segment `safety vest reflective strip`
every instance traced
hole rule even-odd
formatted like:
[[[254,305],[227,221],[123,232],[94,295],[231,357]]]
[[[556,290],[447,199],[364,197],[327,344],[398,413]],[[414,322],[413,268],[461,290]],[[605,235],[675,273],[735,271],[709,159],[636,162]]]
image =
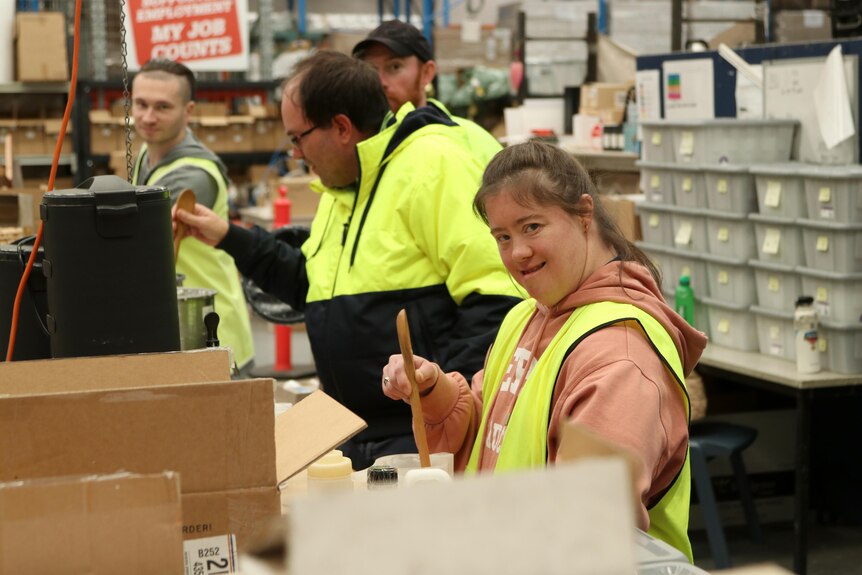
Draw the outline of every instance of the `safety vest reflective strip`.
[[[552,397],[559,372],[571,348],[587,335],[605,327],[627,321],[637,321],[653,347],[679,383],[688,414],[689,403],[679,354],[669,334],[655,318],[633,305],[610,302],[600,302],[580,307],[574,311],[543,353],[525,381],[513,409],[499,452],[495,473],[544,466],[547,461],[547,437]],[[524,329],[535,310],[535,300],[526,300],[514,308],[505,318],[488,358],[484,378],[482,419],[466,472],[476,473],[489,412]],[[687,456],[683,467],[672,485],[656,505],[649,509],[650,523],[649,533],[675,547],[692,560],[691,546],[687,535],[690,500],[689,458]]]
[[[234,262],[228,254],[198,241],[185,240],[176,265],[176,272],[186,275],[184,286],[212,289],[216,291],[216,310],[220,319],[218,333],[221,344],[231,346],[236,366],[242,367],[253,358],[253,343],[247,307]],[[185,166],[193,166],[207,172],[219,185],[213,212],[226,219],[228,214],[226,182],[215,161],[199,158],[181,158],[152,171],[145,185],[156,185],[160,179],[172,171]],[[137,181],[141,161],[145,148],[141,149],[135,168],[133,181]]]

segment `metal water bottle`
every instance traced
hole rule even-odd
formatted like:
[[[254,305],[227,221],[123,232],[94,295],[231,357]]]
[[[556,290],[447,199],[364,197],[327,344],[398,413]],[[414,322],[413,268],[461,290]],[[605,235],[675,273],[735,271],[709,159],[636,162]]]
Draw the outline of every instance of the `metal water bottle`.
[[[794,316],[795,346],[797,371],[801,373],[815,373],[821,370],[818,340],[818,314],[813,305],[814,298],[810,296],[799,296],[796,302]]]

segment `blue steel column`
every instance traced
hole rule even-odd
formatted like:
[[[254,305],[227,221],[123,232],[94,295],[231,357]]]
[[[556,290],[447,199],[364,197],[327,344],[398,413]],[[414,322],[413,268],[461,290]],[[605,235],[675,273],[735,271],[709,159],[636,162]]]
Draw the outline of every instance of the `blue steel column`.
[[[426,38],[432,45],[432,54],[433,52],[433,37],[434,15],[434,4],[433,0],[423,0],[423,33]],[[444,0],[444,22],[448,22],[448,0]],[[445,26],[449,24],[444,24]]]
[[[307,32],[307,25],[306,2],[305,0],[297,0],[297,31],[300,36],[305,36]]]

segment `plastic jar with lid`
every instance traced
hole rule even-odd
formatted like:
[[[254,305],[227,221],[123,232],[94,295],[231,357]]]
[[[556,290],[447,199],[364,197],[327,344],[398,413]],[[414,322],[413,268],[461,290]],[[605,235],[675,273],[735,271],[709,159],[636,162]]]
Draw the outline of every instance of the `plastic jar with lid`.
[[[340,450],[332,450],[307,467],[308,493],[316,493],[336,491],[353,491],[352,468],[352,463],[350,459],[344,456]]]
[[[381,490],[398,488],[398,471],[394,466],[388,465],[373,465],[367,469],[367,486],[368,490]]]

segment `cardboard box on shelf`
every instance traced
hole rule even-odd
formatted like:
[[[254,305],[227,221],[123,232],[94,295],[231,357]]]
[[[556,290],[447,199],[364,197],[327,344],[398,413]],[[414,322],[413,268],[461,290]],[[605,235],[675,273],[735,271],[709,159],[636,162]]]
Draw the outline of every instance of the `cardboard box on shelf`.
[[[242,116],[236,115],[228,117],[228,123],[225,138],[223,143],[224,147],[222,151],[229,152],[250,152],[254,150],[253,128],[255,121],[251,116]]]
[[[26,235],[35,233],[40,221],[39,210],[39,205],[45,190],[41,188],[1,188],[0,193],[0,227],[20,227]]]
[[[278,185],[284,184],[288,186],[288,197],[291,201],[291,216],[293,220],[309,220],[314,217],[320,200],[320,194],[312,190],[310,186],[311,182],[318,178],[314,175],[305,175],[301,176],[285,176],[279,179],[277,185],[271,188],[271,200],[274,201],[278,196]]]
[[[282,149],[287,146],[287,138],[285,134],[283,125],[280,119],[256,119],[253,126],[252,145],[254,151],[273,151]]]
[[[226,151],[230,144],[228,141],[228,117],[205,116],[193,118],[191,127],[196,136],[207,148],[216,153]]]
[[[44,153],[53,155],[62,126],[62,118],[48,119],[44,120]],[[61,150],[61,154],[69,154],[73,153],[73,141],[72,137],[73,127],[70,119],[66,127]]]
[[[42,155],[46,153],[45,138],[45,126],[43,120],[33,119],[20,119],[14,121],[13,140],[13,152],[17,155]]]
[[[41,479],[0,483],[0,575],[72,574],[85,573],[102,574],[126,572],[183,574],[182,513],[180,495],[180,477],[174,472],[147,475],[121,474]]]
[[[193,117],[201,118],[204,117],[225,117],[230,114],[230,110],[228,104],[224,102],[216,102],[196,101],[194,110],[193,111]]]
[[[642,240],[642,233],[640,225],[640,219],[636,212],[636,206],[638,202],[644,199],[642,194],[619,195],[603,194],[601,198],[602,203],[606,210],[617,225],[622,233],[629,241],[633,242]]]
[[[68,81],[66,26],[66,18],[62,12],[19,12],[16,16],[15,38],[16,46],[16,80],[23,82]]]
[[[238,107],[238,113],[241,115],[246,115],[251,116],[256,119],[280,119],[280,110],[278,104],[274,102],[268,102],[265,104],[259,104],[241,103]]]
[[[90,153],[96,155],[109,155],[119,149],[123,127],[116,117],[112,116],[108,110],[92,110],[89,112],[90,134]]]
[[[604,125],[617,125],[622,123],[626,107],[626,97],[633,84],[588,83],[581,86],[581,95],[579,113],[600,117]]]
[[[274,407],[274,382],[268,379],[230,381],[228,353],[224,350],[202,351],[1,363],[0,368],[0,481],[81,474],[110,473],[122,470],[138,473],[178,472],[182,478],[183,534],[186,541],[219,536],[228,544],[232,535],[240,549],[265,518],[280,514],[278,485],[365,427],[365,422],[321,392],[276,417]]]
[[[775,33],[777,42],[803,42],[823,40],[828,40],[832,38],[832,27],[829,13],[823,10],[782,10],[775,15]]]

